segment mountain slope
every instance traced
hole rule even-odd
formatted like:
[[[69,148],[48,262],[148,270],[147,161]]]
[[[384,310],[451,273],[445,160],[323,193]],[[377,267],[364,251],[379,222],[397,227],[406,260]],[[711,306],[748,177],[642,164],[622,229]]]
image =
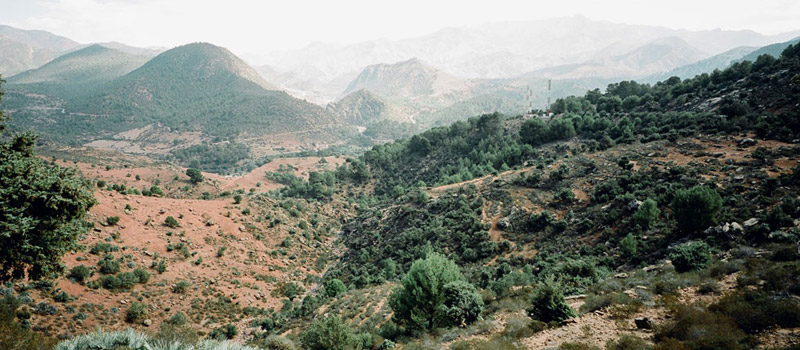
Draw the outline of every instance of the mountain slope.
[[[133,55],[98,45],[93,45],[61,56],[39,68],[20,73],[8,79],[9,84],[15,85],[20,84],[31,84],[55,86],[72,90],[90,89],[120,77],[143,65],[147,61],[147,57]]]
[[[105,139],[102,144],[115,143],[119,141],[139,143],[131,152],[142,153],[142,149],[158,140],[158,152],[166,152],[182,145],[181,141],[190,142],[183,147],[214,139],[230,139],[236,136],[256,138],[263,135],[300,132],[316,130],[316,143],[336,139],[336,135],[326,132],[343,125],[321,107],[294,98],[283,92],[264,89],[271,86],[261,79],[254,70],[224,48],[204,43],[195,43],[168,50],[127,74],[104,84],[90,93],[62,100],[41,90],[10,88],[4,103],[14,118],[12,125],[32,129],[42,134],[44,139],[77,145]],[[89,50],[105,51],[109,49],[96,47]]]
[[[35,30],[24,30],[4,25],[0,25],[0,74],[7,77],[23,71],[41,66],[57,56],[61,52],[79,47],[80,44],[71,40],[45,31]]]
[[[380,120],[391,120],[401,122],[411,122],[410,115],[401,108],[373,94],[366,90],[359,90],[348,95],[336,102],[327,105],[326,110],[340,120],[353,125],[364,126]]]
[[[348,86],[344,94],[346,95],[356,91],[364,89],[383,97],[394,100],[407,99],[439,95],[462,88],[464,81],[456,77],[441,71],[415,58],[391,64],[378,64],[366,67]]]
[[[284,93],[265,89],[271,87],[254,70],[227,50],[210,44],[196,43],[175,48],[159,55],[141,67],[109,84],[105,93],[95,96],[76,109],[88,109],[100,114],[121,115],[133,115],[151,118],[168,126],[193,129],[198,128],[210,134],[236,134],[245,130],[255,133],[285,132],[333,122],[320,107],[293,98]]]

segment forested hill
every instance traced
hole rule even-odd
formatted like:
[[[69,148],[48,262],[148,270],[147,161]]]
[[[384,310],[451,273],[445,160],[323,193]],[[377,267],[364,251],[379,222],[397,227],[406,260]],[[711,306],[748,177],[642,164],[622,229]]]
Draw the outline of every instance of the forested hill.
[[[156,57],[140,68],[109,84],[103,93],[70,104],[71,109],[113,116],[136,116],[138,124],[156,122],[178,129],[199,129],[211,135],[220,136],[234,135],[245,130],[268,133],[292,131],[332,123],[321,108],[294,98],[283,92],[268,90],[271,86],[260,78],[255,71],[225,49],[209,44],[197,43],[183,46],[167,51]]]
[[[178,47],[164,52],[126,74],[109,81],[94,79],[94,84],[87,83],[85,73],[74,72],[75,64],[69,65],[68,70],[59,70],[59,76],[76,78],[62,89],[76,92],[67,98],[42,87],[40,83],[32,84],[28,76],[42,76],[57,68],[60,61],[70,61],[70,56],[66,56],[37,71],[12,79],[4,106],[12,116],[12,126],[31,128],[42,134],[45,139],[73,143],[83,143],[152,124],[168,127],[174,132],[201,132],[204,138],[228,138],[243,134],[254,136],[338,127],[344,124],[318,106],[292,97],[263,80],[250,66],[224,48],[205,43],[195,43]],[[100,75],[115,50],[91,47],[69,55],[102,57],[103,62],[81,60],[81,64],[98,63],[87,70]]]
[[[377,182],[375,191],[380,194],[402,193],[405,188],[453,183],[522,165],[539,156],[541,152],[533,147],[546,143],[577,138],[585,150],[605,149],[619,143],[644,142],[675,138],[703,133],[725,133],[752,132],[760,137],[788,141],[800,139],[800,97],[800,45],[787,48],[778,59],[763,54],[754,62],[746,61],[734,64],[729,68],[683,80],[676,77],[651,85],[628,81],[610,84],[605,92],[593,90],[581,96],[558,99],[553,105],[554,118],[547,124],[537,119],[508,118],[496,114],[483,116],[425,132],[409,139],[375,147],[359,158],[366,163]]]

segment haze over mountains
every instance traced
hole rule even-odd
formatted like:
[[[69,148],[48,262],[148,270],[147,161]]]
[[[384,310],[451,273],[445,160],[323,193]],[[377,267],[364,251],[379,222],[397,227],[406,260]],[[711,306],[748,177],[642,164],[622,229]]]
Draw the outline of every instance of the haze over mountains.
[[[539,21],[492,23],[471,27],[443,29],[421,37],[398,40],[382,39],[343,46],[320,43],[258,59],[268,64],[252,66],[224,48],[207,43],[189,44],[168,50],[132,47],[116,42],[85,45],[51,33],[0,26],[0,73],[8,82],[4,106],[14,118],[13,125],[35,129],[48,141],[104,147],[141,153],[174,151],[193,144],[240,139],[252,143],[258,136],[273,135],[258,147],[264,153],[318,149],[352,141],[357,129],[375,141],[407,136],[425,129],[485,113],[498,112],[513,114],[545,107],[548,80],[553,80],[552,98],[583,94],[587,89],[604,88],[608,83],[630,79],[653,82],[675,75],[685,78],[724,67],[743,58],[753,60],[761,53],[776,55],[800,32],[766,36],[752,31],[691,31],[649,26],[619,24],[577,16]]]

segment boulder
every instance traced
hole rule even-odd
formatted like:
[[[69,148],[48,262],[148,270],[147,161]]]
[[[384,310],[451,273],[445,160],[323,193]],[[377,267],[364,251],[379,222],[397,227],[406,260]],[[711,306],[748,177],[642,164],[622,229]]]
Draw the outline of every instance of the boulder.
[[[741,147],[749,147],[753,146],[757,144],[757,141],[751,138],[743,138],[738,142],[738,146]]]

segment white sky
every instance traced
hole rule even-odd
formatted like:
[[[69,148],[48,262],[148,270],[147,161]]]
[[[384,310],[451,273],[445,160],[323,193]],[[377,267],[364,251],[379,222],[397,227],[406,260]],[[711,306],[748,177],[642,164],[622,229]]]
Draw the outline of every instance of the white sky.
[[[346,44],[380,38],[396,39],[423,35],[445,27],[466,26],[498,21],[543,19],[581,14],[591,19],[631,24],[646,24],[694,30],[711,29],[749,29],[766,34],[773,34],[800,29],[800,0],[661,0],[655,1],[641,0],[406,0],[178,0],[0,0],[0,23],[26,29],[41,29],[65,36],[82,43],[116,41],[139,47],[156,46],[171,47],[195,41],[205,41],[226,47],[240,54],[258,54],[302,47],[314,41]]]

